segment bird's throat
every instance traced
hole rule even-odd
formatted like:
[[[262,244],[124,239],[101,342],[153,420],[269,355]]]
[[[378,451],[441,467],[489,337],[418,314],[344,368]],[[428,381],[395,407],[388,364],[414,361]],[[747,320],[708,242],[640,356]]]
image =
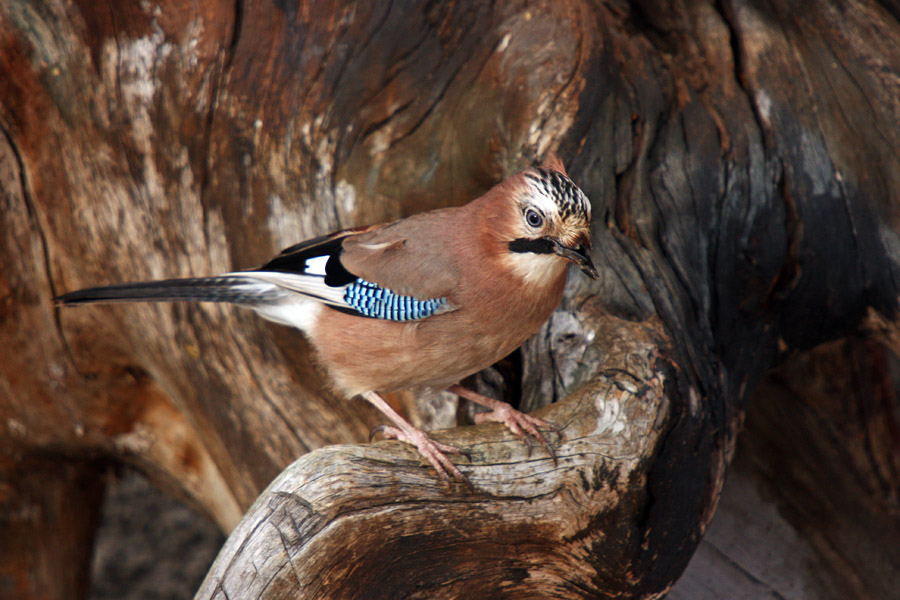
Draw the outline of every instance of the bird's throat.
[[[566,269],[567,262],[557,255],[551,252],[546,253],[528,252],[513,252],[508,253],[506,260],[512,272],[523,280],[525,284],[541,287],[554,283]]]

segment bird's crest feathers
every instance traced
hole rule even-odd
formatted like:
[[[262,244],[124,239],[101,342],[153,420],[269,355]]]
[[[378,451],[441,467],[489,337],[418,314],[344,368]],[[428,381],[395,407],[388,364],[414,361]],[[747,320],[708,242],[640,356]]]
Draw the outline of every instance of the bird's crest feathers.
[[[540,166],[545,169],[548,170],[556,171],[568,177],[568,174],[560,157],[551,151],[545,158]]]
[[[564,221],[570,220],[589,224],[591,213],[590,203],[584,193],[562,172],[541,167],[536,167],[525,172],[524,176],[534,191],[536,191],[554,203],[560,218]]]

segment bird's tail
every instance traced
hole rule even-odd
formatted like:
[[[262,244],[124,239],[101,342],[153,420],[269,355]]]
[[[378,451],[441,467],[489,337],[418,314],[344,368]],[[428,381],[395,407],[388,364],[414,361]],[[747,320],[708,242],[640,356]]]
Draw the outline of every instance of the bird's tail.
[[[215,277],[175,279],[131,283],[89,288],[68,293],[55,298],[56,304],[71,306],[90,303],[98,303],[148,301],[154,302],[173,301],[194,301],[221,302],[252,305],[266,302],[271,299],[275,286],[235,274]]]

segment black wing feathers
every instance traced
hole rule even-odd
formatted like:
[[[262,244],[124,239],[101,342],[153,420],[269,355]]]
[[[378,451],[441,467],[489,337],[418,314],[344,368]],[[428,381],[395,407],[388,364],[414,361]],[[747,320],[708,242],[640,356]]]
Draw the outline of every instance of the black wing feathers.
[[[325,265],[324,281],[327,286],[338,287],[351,283],[358,277],[346,270],[340,260],[343,242],[346,236],[335,237],[331,236],[322,236],[287,248],[271,261],[254,270],[261,271],[271,271],[300,274],[308,274],[307,260],[325,256],[329,257]]]

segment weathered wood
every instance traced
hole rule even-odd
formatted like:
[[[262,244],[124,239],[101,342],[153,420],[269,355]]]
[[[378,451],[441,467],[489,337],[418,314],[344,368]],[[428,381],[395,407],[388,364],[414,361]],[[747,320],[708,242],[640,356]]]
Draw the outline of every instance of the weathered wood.
[[[164,486],[193,501],[228,530],[275,475],[299,456],[323,445],[364,441],[378,417],[362,404],[335,400],[298,334],[228,308],[205,306],[117,306],[55,312],[52,295],[83,286],[135,279],[210,274],[258,264],[290,243],[343,226],[369,223],[464,201],[554,149],[593,201],[597,284],[572,279],[562,308],[493,385],[530,408],[580,392],[605,404],[609,365],[624,364],[628,345],[598,353],[594,319],[608,319],[602,336],[633,328],[656,331],[652,352],[664,358],[659,424],[632,454],[630,494],[609,514],[599,491],[565,526],[598,537],[576,557],[564,552],[579,544],[552,513],[534,525],[556,549],[536,549],[542,565],[501,563],[487,576],[451,582],[461,589],[503,580],[502,595],[523,595],[546,573],[587,584],[553,588],[558,597],[650,597],[663,593],[681,573],[713,514],[747,400],[765,372],[787,355],[860,330],[864,322],[896,323],[900,282],[897,195],[900,164],[898,19],[892,3],[807,1],[800,12],[789,0],[701,2],[537,2],[404,4],[388,2],[54,2],[0,2],[0,303],[0,477],[35,455],[66,460],[87,455],[134,462]],[[446,510],[439,498],[464,498],[456,490],[437,490],[426,469],[404,463],[382,465],[395,498],[429,497],[407,515]],[[315,499],[320,514],[335,514],[343,496],[315,490],[315,484],[357,480],[306,472],[290,493]],[[314,529],[321,565],[360,551],[345,534],[335,545],[326,529]],[[482,488],[499,495],[536,464],[507,444],[515,463]],[[479,500],[504,517],[493,522],[497,541],[531,503]],[[524,485],[554,496],[570,473],[562,466]],[[488,427],[448,434],[474,447],[503,433]],[[565,430],[603,444],[595,414]],[[437,564],[428,538],[408,536],[409,552]],[[301,461],[358,465],[334,448]],[[386,444],[355,452],[408,456],[401,446]],[[633,440],[645,421],[625,419],[621,439]],[[366,555],[387,573],[394,555]],[[600,488],[627,473],[613,470],[599,474]],[[430,530],[445,541],[470,529]],[[469,572],[466,554],[448,569]],[[582,457],[582,468],[604,463],[600,457]]]

